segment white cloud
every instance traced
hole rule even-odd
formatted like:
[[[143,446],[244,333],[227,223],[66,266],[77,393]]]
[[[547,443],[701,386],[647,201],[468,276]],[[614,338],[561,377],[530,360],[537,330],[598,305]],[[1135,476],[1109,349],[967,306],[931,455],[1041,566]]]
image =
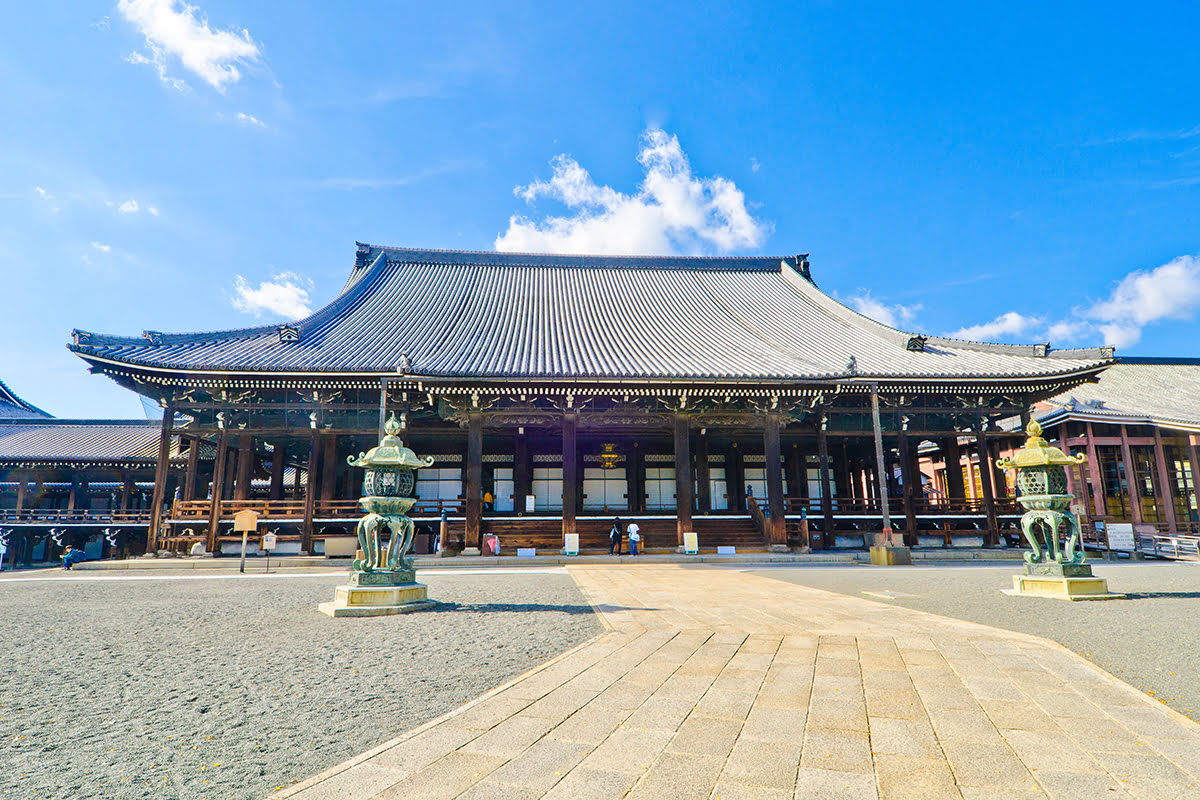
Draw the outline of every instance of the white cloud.
[[[157,207],[153,206],[147,206],[147,211],[150,215],[154,216],[158,216],[160,212]]]
[[[758,247],[771,232],[771,224],[756,219],[747,211],[744,193],[729,179],[695,177],[676,137],[654,128],[644,133],[638,158],[646,175],[635,193],[628,195],[595,183],[586,169],[564,153],[550,161],[554,175],[549,179],[514,188],[514,194],[532,205],[540,196],[559,201],[574,212],[571,216],[548,216],[536,221],[517,215],[510,217],[508,229],[496,238],[495,246],[498,251],[615,254],[645,254],[719,252]]]
[[[760,171],[761,165],[757,158],[753,157],[750,159],[751,163],[751,169],[753,173],[757,173]]]
[[[136,213],[139,209],[139,205],[135,199],[131,198],[130,199],[120,204],[117,208],[118,211],[122,213]]]
[[[311,315],[310,300],[310,292],[313,287],[312,281],[293,272],[285,272],[274,275],[270,280],[261,282],[255,289],[241,275],[236,276],[235,287],[236,296],[232,297],[232,305],[237,310],[259,316],[264,312],[290,319],[299,319]]]
[[[864,291],[859,294],[848,299],[850,305],[860,313],[893,328],[900,328],[911,323],[914,319],[917,311],[921,309],[921,305],[907,306],[900,304],[887,304],[872,297],[869,292]]]
[[[1132,346],[1140,340],[1143,329],[1146,325],[1169,319],[1184,320],[1193,318],[1200,305],[1200,257],[1182,256],[1154,269],[1134,271],[1121,280],[1107,299],[1096,303],[1083,313],[1087,318],[1094,321],[1106,343],[1119,347]]]
[[[238,112],[236,118],[240,123],[252,126],[266,128],[266,124],[254,116],[242,112]]]
[[[57,212],[60,210],[56,202],[55,196],[40,186],[34,186],[34,192],[43,200],[51,204],[51,212]]]
[[[106,253],[110,252],[112,248],[111,245],[105,244],[98,241],[92,241],[90,244],[93,249]]]
[[[948,335],[953,338],[975,341],[992,341],[998,339],[1020,336],[1041,324],[1042,318],[1023,315],[1014,311],[1005,313],[986,323],[964,327]]]
[[[199,8],[177,0],[119,0],[118,9],[123,17],[137,28],[145,39],[150,54],[135,52],[126,57],[130,63],[150,65],[155,68],[162,82],[176,89],[187,88],[183,81],[167,74],[168,58],[177,58],[183,67],[222,93],[227,84],[237,83],[241,77],[239,66],[257,61],[262,53],[247,31],[213,30],[203,15],[198,16]]]

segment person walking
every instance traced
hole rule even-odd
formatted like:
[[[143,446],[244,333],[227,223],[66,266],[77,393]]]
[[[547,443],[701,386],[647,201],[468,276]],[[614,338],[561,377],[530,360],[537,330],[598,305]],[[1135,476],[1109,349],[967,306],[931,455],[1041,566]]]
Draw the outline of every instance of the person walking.
[[[641,542],[640,529],[636,522],[632,521],[628,527],[629,549],[632,556],[638,556]]]
[[[622,525],[619,517],[614,519],[612,527],[610,531],[610,555],[621,555]]]

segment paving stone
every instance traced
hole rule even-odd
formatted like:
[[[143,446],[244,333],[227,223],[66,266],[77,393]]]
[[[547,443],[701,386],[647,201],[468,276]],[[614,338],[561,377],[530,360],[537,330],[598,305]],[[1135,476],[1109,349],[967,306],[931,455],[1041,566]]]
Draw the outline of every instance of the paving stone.
[[[545,738],[536,742],[520,755],[502,766],[490,775],[488,781],[519,787],[533,788],[543,793],[560,780],[562,776],[573,768],[591,751],[591,745]]]
[[[795,797],[805,800],[875,800],[879,797],[874,774],[861,774],[802,766],[798,771],[795,792]]]
[[[1084,773],[1049,770],[1038,770],[1032,773],[1044,792],[1054,800],[1097,800],[1101,798],[1121,798],[1125,799],[1133,797],[1108,775],[1104,773]],[[1184,800],[1181,798],[1162,798],[1162,800]]]
[[[582,767],[593,770],[630,773],[639,774],[650,766],[666,746],[673,736],[667,732],[630,729],[623,727],[619,727],[581,762]]]
[[[400,782],[410,773],[406,770],[388,768],[369,763],[360,763],[325,780],[318,785],[302,791],[294,796],[298,800],[357,800],[371,796]]]
[[[846,730],[818,729],[810,725],[806,730],[801,760],[801,766],[817,769],[873,774],[874,770],[868,735],[859,732]]]
[[[389,788],[372,796],[378,800],[446,800],[457,796],[484,779],[507,759],[501,757],[476,753],[464,753],[460,751],[450,754],[431,765],[411,775]]]
[[[544,796],[544,791],[527,787],[520,787],[502,783],[496,783],[489,779],[478,783],[456,798],[456,800],[535,800]]]
[[[875,771],[881,800],[943,800],[960,796],[954,782],[953,776],[946,762],[939,758],[921,758],[880,754],[875,757]]]
[[[581,709],[549,732],[547,738],[591,744],[597,744],[609,736],[630,714],[629,710],[609,707],[602,708],[588,705]]]
[[[1003,738],[987,715],[981,710],[977,711],[961,709],[930,709],[928,715],[939,740],[957,740],[991,744],[1003,744]]]
[[[807,714],[802,711],[764,706],[760,702],[756,702],[746,719],[741,731],[740,737],[768,742],[783,743],[802,743]]]
[[[739,738],[725,763],[722,778],[740,782],[784,790],[794,786],[797,768],[800,760],[801,745],[799,741],[786,744],[772,743]]]
[[[1200,797],[1200,781],[1180,769],[1159,753],[1146,753],[1142,754],[1101,752],[1093,755],[1103,769],[1128,791],[1136,796],[1174,798]]]
[[[903,719],[925,719],[927,715],[924,705],[918,693],[914,690],[881,690],[868,688],[865,692],[866,709],[869,716]]]
[[[870,721],[870,744],[872,753],[879,754],[904,755],[919,757],[941,757],[942,751],[931,725],[927,720],[909,720],[873,717]]]
[[[1061,732],[1010,730],[1005,730],[1003,734],[1005,739],[1023,762],[1032,771],[1046,771],[1092,773],[1101,771],[1099,765],[1068,736]]]
[[[586,768],[576,768],[569,773],[544,795],[544,800],[611,800],[623,797],[639,778],[641,773],[609,771]]]
[[[940,744],[942,750],[949,763],[957,783],[961,786],[1004,788],[1032,792],[1038,791],[1037,784],[1030,771],[1009,746],[983,744],[968,742],[947,741]]]
[[[1044,800],[1049,796],[1040,789],[1015,789],[1004,787],[973,787],[960,785],[958,788],[964,800]]]
[[[599,693],[594,691],[560,687],[520,711],[521,715],[541,717],[561,721],[566,719],[593,699]]]
[[[793,800],[793,787],[783,790],[751,785],[723,779],[719,779],[709,796],[713,800]]]
[[[372,758],[369,762],[380,767],[400,770],[406,773],[415,772],[445,756],[480,735],[481,731],[457,726],[460,718],[453,718],[383,751]]]
[[[685,698],[661,698],[656,695],[650,698],[623,722],[629,727],[662,730],[674,732],[694,709],[694,702]]]
[[[1059,730],[1054,718],[1030,701],[981,700],[984,711],[995,726],[1000,729],[1014,729],[1055,731]]]
[[[696,711],[707,715],[727,717],[733,719],[744,720],[754,702],[756,695],[754,691],[746,691],[722,690],[713,688],[708,691],[696,705]]]
[[[463,746],[460,752],[494,755],[510,759],[516,756],[555,727],[555,721],[540,717],[530,717],[518,715],[510,718]]]
[[[665,748],[669,751],[689,754],[727,756],[731,751],[742,728],[742,721],[709,716],[697,711],[687,718]]]
[[[808,714],[809,723],[821,728],[830,728],[852,730],[866,732],[868,727],[865,703],[839,700],[823,700],[818,696],[813,698]]]
[[[707,800],[721,770],[723,759],[718,756],[706,756],[665,752],[659,756],[626,797],[647,800]]]

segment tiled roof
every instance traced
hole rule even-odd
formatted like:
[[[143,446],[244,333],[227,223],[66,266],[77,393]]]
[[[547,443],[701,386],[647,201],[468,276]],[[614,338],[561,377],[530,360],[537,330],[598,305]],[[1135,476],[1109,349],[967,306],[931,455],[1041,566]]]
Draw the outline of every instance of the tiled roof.
[[[1124,358],[1103,372],[1098,383],[1081,385],[1047,400],[1045,408],[1036,413],[1038,421],[1051,425],[1064,418],[1084,420],[1151,424],[1169,428],[1200,431],[1200,359],[1142,358]]]
[[[407,358],[407,374],[440,378],[495,378],[773,380],[785,381],[842,377],[852,356],[858,377],[940,378],[1036,377],[1095,371],[1112,355],[1099,350],[1057,351],[1040,346],[993,345],[931,337],[922,339],[923,353],[908,349],[913,335],[892,329],[850,310],[815,288],[800,257],[707,258],[563,256],[383,248],[360,245],[355,267],[341,294],[314,314],[289,326],[298,332],[298,341],[286,341],[278,326],[193,334],[149,334],[138,339],[77,332],[71,348],[85,358],[168,369],[300,373],[312,372],[391,373]]]
[[[9,419],[32,419],[47,418],[51,415],[21,398],[11,391],[7,385],[0,381],[0,420]]]
[[[155,462],[157,458],[161,425],[154,422],[114,420],[89,420],[31,419],[0,422],[0,461],[43,462]],[[172,459],[179,456],[177,442],[172,442]]]

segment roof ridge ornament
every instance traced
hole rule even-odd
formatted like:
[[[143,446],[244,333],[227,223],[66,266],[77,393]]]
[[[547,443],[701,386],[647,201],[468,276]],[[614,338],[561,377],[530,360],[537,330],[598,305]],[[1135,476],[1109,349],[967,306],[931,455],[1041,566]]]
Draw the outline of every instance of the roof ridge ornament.
[[[845,374],[852,376],[858,374],[858,369],[857,360],[854,355],[850,355],[845,368]]]

